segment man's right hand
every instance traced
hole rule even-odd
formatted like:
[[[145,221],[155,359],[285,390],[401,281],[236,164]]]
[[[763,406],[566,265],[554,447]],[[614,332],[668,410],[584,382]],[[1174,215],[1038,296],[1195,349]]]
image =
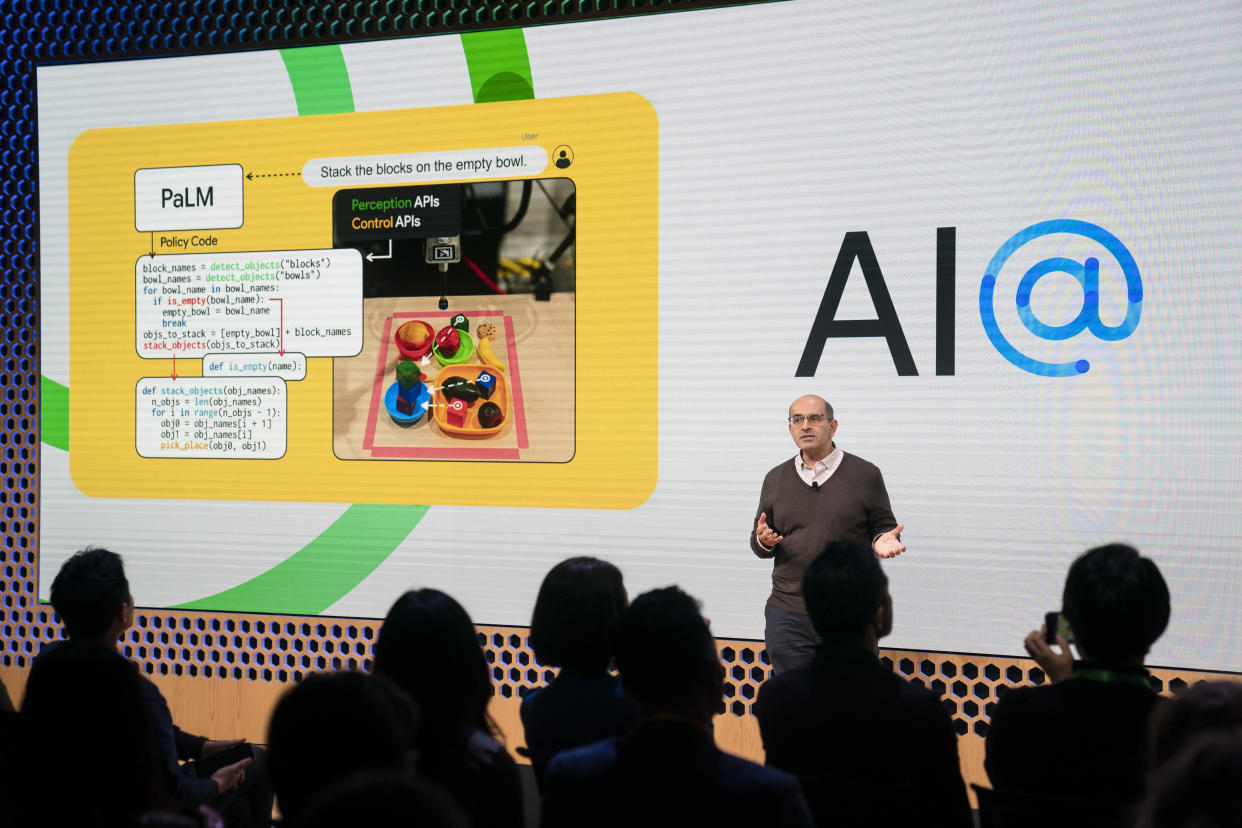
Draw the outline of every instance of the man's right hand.
[[[1043,670],[1052,684],[1071,678],[1073,674],[1074,657],[1066,638],[1058,634],[1055,639],[1060,652],[1054,649],[1046,642],[1047,626],[1042,624],[1040,629],[1031,631],[1024,640],[1025,649]]]
[[[761,512],[756,529],[756,540],[763,546],[769,549],[774,547],[783,540],[784,536],[774,531],[766,522],[766,513]]]
[[[244,768],[252,763],[253,758],[247,758],[235,763],[221,768],[212,774],[211,778],[216,782],[220,795],[231,790],[240,784],[244,780],[245,774]]]

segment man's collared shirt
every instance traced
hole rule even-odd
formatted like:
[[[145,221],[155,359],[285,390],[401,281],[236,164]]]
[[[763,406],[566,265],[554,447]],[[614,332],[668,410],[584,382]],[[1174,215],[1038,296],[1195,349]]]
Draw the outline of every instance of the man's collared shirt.
[[[816,484],[822,485],[830,478],[840,465],[844,452],[834,444],[832,451],[812,467],[806,465],[800,453],[795,457],[795,468],[801,479],[809,486]]]

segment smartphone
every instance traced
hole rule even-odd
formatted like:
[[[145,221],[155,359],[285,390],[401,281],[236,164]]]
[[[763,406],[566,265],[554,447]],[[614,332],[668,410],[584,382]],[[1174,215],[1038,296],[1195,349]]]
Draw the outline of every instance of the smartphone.
[[[1045,641],[1049,644],[1056,644],[1058,635],[1062,637],[1068,642],[1073,643],[1075,639],[1073,632],[1063,614],[1058,611],[1045,613]]]

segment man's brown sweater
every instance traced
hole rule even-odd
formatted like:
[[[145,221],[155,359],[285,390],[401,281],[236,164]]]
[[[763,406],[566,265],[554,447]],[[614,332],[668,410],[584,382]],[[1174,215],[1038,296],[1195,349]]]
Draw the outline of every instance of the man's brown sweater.
[[[784,611],[807,614],[801,588],[805,569],[830,541],[854,541],[871,548],[874,538],[897,527],[880,470],[874,464],[845,452],[838,468],[817,490],[805,483],[795,470],[798,456],[775,467],[765,476],[755,520],[756,527],[760,513],[766,513],[766,523],[784,539],[768,552],[757,542],[754,527],[750,536],[750,548],[759,558],[775,558],[772,580],[773,588],[768,603]]]

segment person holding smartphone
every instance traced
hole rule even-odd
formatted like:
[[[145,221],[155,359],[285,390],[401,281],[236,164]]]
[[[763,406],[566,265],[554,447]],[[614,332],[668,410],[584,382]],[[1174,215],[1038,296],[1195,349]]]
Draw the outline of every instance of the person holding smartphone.
[[[1012,688],[998,701],[987,732],[985,768],[995,790],[1076,800],[1107,825],[1118,819],[1143,796],[1148,754],[1148,720],[1161,701],[1151,687],[1143,663],[1149,649],[1166,628],[1170,614],[1170,592],[1156,564],[1128,545],[1113,544],[1089,550],[1074,561],[1065,580],[1061,614],[1069,626],[1081,659],[1075,660],[1065,629],[1050,631],[1048,623],[1027,635],[1023,644],[1050,679],[1044,686]]]

